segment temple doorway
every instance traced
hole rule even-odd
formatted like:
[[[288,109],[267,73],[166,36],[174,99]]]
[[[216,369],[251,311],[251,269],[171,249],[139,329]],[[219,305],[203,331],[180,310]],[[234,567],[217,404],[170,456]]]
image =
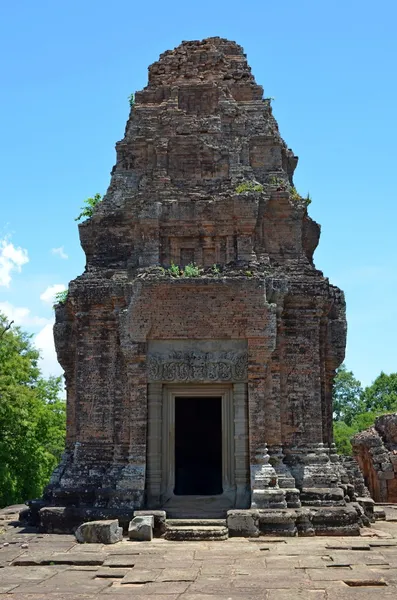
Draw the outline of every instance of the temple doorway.
[[[166,510],[168,518],[225,518],[227,510],[234,508],[246,508],[250,506],[248,442],[248,408],[247,385],[243,383],[179,383],[151,382],[148,388],[148,437],[146,487],[147,508]]]
[[[175,495],[217,495],[223,493],[222,478],[222,397],[177,397],[175,399],[175,486],[174,491]]]

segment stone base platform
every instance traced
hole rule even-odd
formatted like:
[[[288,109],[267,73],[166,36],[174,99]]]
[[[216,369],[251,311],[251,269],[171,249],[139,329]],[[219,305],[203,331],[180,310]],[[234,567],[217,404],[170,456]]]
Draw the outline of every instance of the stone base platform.
[[[247,537],[252,538],[272,535],[288,537],[300,536],[305,537],[317,535],[350,536],[359,536],[361,526],[370,524],[358,502],[343,506],[317,507],[305,507],[294,509],[245,509],[227,511],[227,520],[211,519],[198,520],[174,519],[167,519],[165,511],[145,511],[93,509],[72,507],[42,507],[38,513],[38,528],[41,533],[72,533],[84,522],[108,519],[118,519],[125,532],[127,531],[129,522],[134,516],[153,515],[155,524],[154,533],[155,537],[165,536],[166,539],[224,539],[228,537]]]
[[[239,600],[394,600],[397,596],[397,505],[384,507],[387,521],[378,521],[374,527],[361,529],[359,537],[270,537],[251,538],[231,537],[222,543],[207,541],[194,541],[184,544],[155,537],[152,542],[133,542],[126,539],[114,545],[90,544],[78,544],[74,535],[38,534],[35,529],[17,525],[18,510],[8,508],[0,511],[0,597],[16,600],[105,600],[111,598],[133,598],[137,600]]]

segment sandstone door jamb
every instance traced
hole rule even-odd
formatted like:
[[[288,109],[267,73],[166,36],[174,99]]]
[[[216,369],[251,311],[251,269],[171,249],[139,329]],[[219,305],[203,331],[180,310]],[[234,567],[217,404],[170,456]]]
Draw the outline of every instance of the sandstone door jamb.
[[[237,505],[242,507],[249,504],[248,429],[247,385],[243,383],[239,384],[164,384],[155,382],[148,384],[148,424],[147,479],[146,485],[147,493],[147,504],[152,508],[159,507],[174,497],[175,469],[175,400],[176,396],[193,397],[220,397],[222,404],[222,473],[223,497],[229,497],[232,506]]]

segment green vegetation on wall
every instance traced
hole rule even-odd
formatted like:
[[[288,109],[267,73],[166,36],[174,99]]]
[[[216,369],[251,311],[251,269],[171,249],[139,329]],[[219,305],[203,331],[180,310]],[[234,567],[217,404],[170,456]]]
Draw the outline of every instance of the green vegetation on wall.
[[[91,197],[84,200],[84,204],[81,209],[81,213],[75,219],[76,222],[82,219],[86,219],[92,217],[94,213],[95,208],[98,204],[98,203],[102,201],[102,196],[98,193]]]

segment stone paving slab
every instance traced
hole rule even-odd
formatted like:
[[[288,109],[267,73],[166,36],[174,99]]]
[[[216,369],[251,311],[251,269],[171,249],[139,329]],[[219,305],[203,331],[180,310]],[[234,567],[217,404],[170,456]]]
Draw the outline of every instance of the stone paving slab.
[[[253,540],[236,538],[221,542],[173,542],[157,539],[150,543],[138,543],[125,541],[110,547],[99,544],[77,544],[71,536],[48,535],[41,537],[23,533],[8,526],[5,536],[0,536],[0,557],[6,565],[0,569],[0,597],[15,600],[87,600],[122,597],[137,600],[273,600],[397,600],[397,536],[387,539],[333,538],[329,537],[276,539],[262,538]],[[13,539],[13,544],[3,547],[4,538]],[[28,550],[20,548],[26,539],[30,540]]]
[[[161,570],[157,570],[153,569],[152,570],[130,569],[124,577],[119,583],[123,585],[130,584],[138,584],[142,583],[144,584],[156,581],[160,574],[161,574]]]
[[[183,582],[162,582],[160,583],[154,582],[140,585],[139,584],[121,585],[120,583],[116,583],[104,590],[102,594],[105,596],[109,594],[117,596],[119,594],[127,594],[135,600],[141,597],[147,600],[151,597],[155,598],[157,600],[161,597],[167,600],[170,600],[170,596],[179,600],[179,596],[185,592],[190,584]]]
[[[111,585],[111,581],[101,578],[95,579],[95,572],[89,571],[74,571],[64,570],[45,580],[28,585],[24,583],[14,590],[19,593],[41,594],[45,597],[51,598],[51,594],[56,593],[86,593],[97,594]]]
[[[201,568],[185,569],[178,567],[180,568],[174,569],[166,569],[158,576],[157,581],[161,582],[175,582],[179,581],[184,582],[192,582],[196,580],[199,575],[200,569]]]
[[[106,557],[104,554],[94,553],[84,553],[80,554],[76,553],[56,553],[46,552],[42,554],[30,553],[24,554],[15,559],[12,564],[16,566],[43,565],[57,564],[64,565],[101,565],[104,561]]]
[[[40,582],[52,577],[60,572],[65,570],[65,567],[45,566],[29,566],[21,568],[10,566],[0,569],[0,585],[7,584],[19,584],[23,582],[33,582],[37,581]]]

